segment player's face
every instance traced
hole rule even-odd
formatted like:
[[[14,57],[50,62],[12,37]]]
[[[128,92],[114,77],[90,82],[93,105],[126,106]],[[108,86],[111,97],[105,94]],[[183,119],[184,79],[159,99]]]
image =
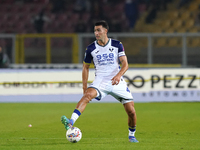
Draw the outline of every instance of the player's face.
[[[100,24],[100,26],[95,26],[94,29],[94,33],[97,40],[103,40],[107,33],[107,29],[103,28]]]

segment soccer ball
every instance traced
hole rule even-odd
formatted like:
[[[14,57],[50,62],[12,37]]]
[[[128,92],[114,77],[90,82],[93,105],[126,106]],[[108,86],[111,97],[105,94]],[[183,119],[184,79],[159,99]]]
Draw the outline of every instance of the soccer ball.
[[[68,129],[66,133],[66,137],[69,142],[75,143],[81,140],[82,136],[82,133],[80,129],[76,127],[71,127],[73,128]]]

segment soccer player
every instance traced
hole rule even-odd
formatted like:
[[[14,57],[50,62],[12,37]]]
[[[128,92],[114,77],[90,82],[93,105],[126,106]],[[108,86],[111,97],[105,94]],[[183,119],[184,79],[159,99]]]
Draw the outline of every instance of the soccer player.
[[[74,111],[71,116],[71,120],[64,116],[61,117],[61,121],[64,125],[67,131],[74,124],[81,114],[85,109],[87,104],[94,98],[100,100],[109,94],[115,98],[122,103],[128,116],[129,140],[129,141],[134,143],[138,142],[135,137],[136,125],[136,113],[134,108],[134,104],[132,95],[128,88],[126,83],[123,78],[123,74],[127,71],[128,67],[127,57],[126,57],[123,46],[121,42],[110,38],[108,38],[107,34],[109,27],[106,21],[99,21],[95,23],[94,32],[96,39],[94,42],[87,47],[83,64],[82,74],[83,92],[83,96],[78,103]],[[88,88],[87,84],[89,72],[89,67],[92,60],[95,66],[95,80],[92,82]],[[120,70],[119,62],[120,61],[122,66]]]
[[[10,63],[10,59],[8,57],[6,53],[4,53],[2,48],[0,45],[0,68],[8,68]]]

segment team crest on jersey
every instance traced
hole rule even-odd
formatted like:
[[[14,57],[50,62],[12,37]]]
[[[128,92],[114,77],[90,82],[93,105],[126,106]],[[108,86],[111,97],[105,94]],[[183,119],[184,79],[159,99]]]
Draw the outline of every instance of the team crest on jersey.
[[[114,49],[115,48],[110,48],[108,49],[112,52]]]

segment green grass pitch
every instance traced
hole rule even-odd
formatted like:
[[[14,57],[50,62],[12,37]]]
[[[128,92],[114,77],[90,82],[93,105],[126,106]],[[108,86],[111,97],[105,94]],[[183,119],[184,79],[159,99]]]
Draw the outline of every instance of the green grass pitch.
[[[80,142],[76,143],[69,143],[65,137],[65,130],[60,121],[60,117],[63,115],[70,117],[76,105],[75,103],[0,103],[0,150],[64,150],[68,149],[73,150],[141,150],[200,150],[200,102],[182,103],[136,103],[135,106],[137,114],[137,129],[136,136],[140,143],[128,143],[128,135],[127,116],[122,105],[119,103],[89,103],[87,106],[85,111],[77,121],[74,126],[79,127],[82,131],[83,136]],[[32,123],[32,128],[27,126]]]

